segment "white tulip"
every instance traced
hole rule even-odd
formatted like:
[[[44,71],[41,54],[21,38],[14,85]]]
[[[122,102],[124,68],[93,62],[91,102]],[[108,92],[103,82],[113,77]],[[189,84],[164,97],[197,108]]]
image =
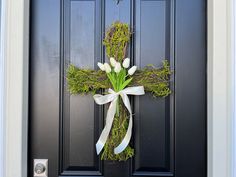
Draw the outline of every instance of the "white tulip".
[[[133,75],[135,72],[137,68],[137,66],[135,66],[131,67],[128,71],[129,76],[130,75]]]
[[[118,73],[121,71],[121,64],[118,62],[117,61],[114,69],[114,70],[117,74]]]
[[[105,71],[105,67],[104,64],[103,64],[99,62],[97,64],[99,68],[103,71]]]
[[[111,68],[109,64],[108,63],[104,63],[104,66],[106,73],[110,73],[111,72]]]
[[[111,56],[110,61],[112,67],[115,67],[116,63],[117,63],[115,59],[112,57]]]
[[[128,68],[130,65],[130,59],[129,58],[125,58],[122,65],[123,65],[124,68]]]

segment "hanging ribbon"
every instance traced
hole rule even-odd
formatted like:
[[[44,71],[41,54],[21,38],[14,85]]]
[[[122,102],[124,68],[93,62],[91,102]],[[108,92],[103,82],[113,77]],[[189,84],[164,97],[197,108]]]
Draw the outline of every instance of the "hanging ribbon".
[[[132,128],[133,124],[131,107],[129,99],[127,95],[143,95],[145,94],[143,86],[137,86],[135,87],[128,87],[118,92],[116,92],[111,89],[107,90],[109,94],[105,95],[96,94],[93,96],[96,103],[100,105],[102,105],[111,102],[108,109],[107,113],[106,122],[105,126],[101,134],[99,139],[96,144],[96,148],[97,154],[99,154],[103,148],[106,142],[110,132],[114,118],[116,111],[116,106],[119,95],[122,99],[125,106],[129,112],[130,116],[130,118],[128,128],[125,136],[120,144],[114,149],[114,154],[118,154],[125,150],[125,149],[128,145],[130,141],[132,133]]]

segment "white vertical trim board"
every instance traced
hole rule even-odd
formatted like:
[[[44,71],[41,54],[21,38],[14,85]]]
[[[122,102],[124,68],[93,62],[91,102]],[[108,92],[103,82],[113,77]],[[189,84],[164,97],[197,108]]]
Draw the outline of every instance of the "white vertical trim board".
[[[233,0],[208,0],[208,177],[233,177],[233,165],[232,160],[233,148],[233,133],[234,105],[234,50],[232,41],[233,37]]]
[[[29,21],[29,0],[2,0],[4,5],[5,12],[4,17],[4,26],[3,24],[4,32],[4,54],[3,58],[5,62],[5,105],[6,103],[5,112],[6,117],[5,122],[5,153],[4,161],[5,159],[5,177],[27,177],[27,121],[28,81],[28,53]]]
[[[234,6],[233,13],[233,19],[234,23],[233,27],[234,26],[233,30],[234,40],[233,44],[234,50],[234,69],[235,67],[234,74],[234,89],[235,87],[234,96],[234,119],[233,128],[234,132],[233,139],[234,137],[233,144],[233,177],[236,177],[236,3],[234,0],[233,8]]]

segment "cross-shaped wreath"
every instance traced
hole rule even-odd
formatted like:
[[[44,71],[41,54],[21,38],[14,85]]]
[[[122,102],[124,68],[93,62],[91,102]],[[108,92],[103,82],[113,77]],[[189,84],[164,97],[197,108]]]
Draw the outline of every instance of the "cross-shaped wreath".
[[[107,30],[103,43],[106,48],[106,55],[110,60],[110,64],[106,63],[98,63],[99,70],[95,70],[78,68],[73,65],[70,65],[67,71],[67,82],[69,90],[71,94],[79,94],[90,93],[94,94],[95,103],[102,105],[108,103],[110,103],[108,110],[104,128],[96,145],[97,155],[104,149],[101,156],[101,159],[106,160],[114,160],[125,161],[134,155],[134,149],[129,144],[131,138],[133,121],[132,123],[132,111],[128,95],[141,95],[145,94],[144,91],[152,93],[154,97],[167,97],[172,92],[169,88],[169,79],[171,72],[168,61],[164,60],[161,68],[155,68],[152,64],[143,69],[137,70],[137,66],[130,67],[130,60],[127,56],[127,49],[132,33],[127,23],[115,22]],[[95,93],[102,90],[105,91],[104,95],[96,94]]]

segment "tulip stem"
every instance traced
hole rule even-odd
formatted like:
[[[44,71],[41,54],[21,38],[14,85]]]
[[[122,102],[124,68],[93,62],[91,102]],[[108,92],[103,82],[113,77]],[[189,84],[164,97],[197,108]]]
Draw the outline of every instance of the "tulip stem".
[[[118,96],[116,107],[116,116],[119,117],[119,98]]]

